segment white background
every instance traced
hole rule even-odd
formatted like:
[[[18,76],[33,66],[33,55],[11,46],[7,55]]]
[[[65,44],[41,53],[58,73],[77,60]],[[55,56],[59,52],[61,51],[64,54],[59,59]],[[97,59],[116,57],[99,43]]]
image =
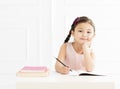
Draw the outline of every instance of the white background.
[[[117,0],[113,1],[101,0],[90,0],[92,1],[86,0],[62,0],[58,1],[54,0],[49,1],[47,0],[25,0],[21,1],[17,0],[11,0],[13,1],[6,0],[4,1],[0,0],[0,54],[0,65],[1,73],[15,73],[20,68],[24,66],[25,65],[46,65],[52,68],[54,68],[54,63],[55,61],[54,56],[56,56],[57,58],[58,52],[60,47],[67,35],[69,31],[71,25],[74,19],[79,16],[87,16],[92,19],[95,24],[96,28],[96,35],[93,41],[93,45],[92,45],[96,54],[96,59],[97,67],[99,64],[99,70],[106,71],[109,73],[120,73],[117,69],[118,69],[119,64],[120,60],[119,49],[120,51],[120,43],[118,39],[120,38],[120,34],[119,36],[120,31],[120,27],[119,23],[120,17],[119,18],[120,13],[118,13],[119,11],[120,5],[119,7],[120,2]],[[5,66],[9,66],[9,71],[6,71],[7,67]]]
[[[79,16],[87,16],[92,19],[95,24],[96,28],[96,35],[92,45],[96,54],[96,70],[97,70],[110,74],[115,75],[119,75],[120,73],[119,69],[120,61],[120,54],[119,56],[120,50],[120,41],[119,43],[120,34],[119,36],[120,30],[120,24],[119,26],[120,16],[119,10],[120,8],[120,1],[118,0],[0,0],[0,74],[3,75],[15,75],[17,71],[21,68],[26,65],[45,65],[51,68],[52,69],[54,69],[54,65],[55,61],[54,56],[56,56],[57,58],[58,52],[60,47],[67,35],[69,31],[71,25],[74,19]]]
[[[120,19],[119,15],[120,15],[119,11],[120,5],[119,7],[120,2],[117,0],[114,1],[110,0],[63,0],[59,1],[55,1],[53,4],[53,13],[52,15],[53,19],[52,30],[53,30],[52,34],[53,51],[53,55],[57,56],[59,49],[60,45],[61,45],[68,34],[70,29],[70,27],[74,19],[79,16],[87,16],[92,19],[95,24],[96,30],[96,35],[93,41],[93,46],[96,56],[96,69],[100,71],[112,74],[119,74],[120,72],[118,69],[120,62],[120,57],[119,53],[120,49],[120,43],[118,39],[119,39],[120,35],[119,36],[120,31],[120,27],[119,23]]]

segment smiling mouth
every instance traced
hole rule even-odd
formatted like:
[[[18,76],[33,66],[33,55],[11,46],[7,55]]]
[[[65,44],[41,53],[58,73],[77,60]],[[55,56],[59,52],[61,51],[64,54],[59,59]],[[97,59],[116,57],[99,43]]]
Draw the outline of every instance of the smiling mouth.
[[[79,38],[82,40],[87,40],[89,39],[83,38]]]

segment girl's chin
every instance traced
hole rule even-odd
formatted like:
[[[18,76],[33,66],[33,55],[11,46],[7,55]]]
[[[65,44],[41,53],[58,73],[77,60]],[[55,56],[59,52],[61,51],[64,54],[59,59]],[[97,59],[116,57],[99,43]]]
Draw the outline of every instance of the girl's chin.
[[[85,43],[86,42],[79,42],[80,45],[81,43],[81,45]]]
[[[88,41],[81,41],[78,43],[83,44],[87,42]]]

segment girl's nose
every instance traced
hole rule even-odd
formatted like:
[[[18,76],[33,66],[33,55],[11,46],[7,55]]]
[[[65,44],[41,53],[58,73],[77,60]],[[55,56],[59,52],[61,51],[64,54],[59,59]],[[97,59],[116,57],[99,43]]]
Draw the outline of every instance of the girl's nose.
[[[87,33],[85,32],[84,31],[83,36],[87,36]]]

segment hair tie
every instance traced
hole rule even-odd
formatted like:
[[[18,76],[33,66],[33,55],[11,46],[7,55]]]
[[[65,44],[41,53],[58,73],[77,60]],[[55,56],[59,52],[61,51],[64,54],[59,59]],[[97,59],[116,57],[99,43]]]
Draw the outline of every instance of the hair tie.
[[[72,27],[73,26],[76,25],[80,19],[80,17],[77,17],[73,23]]]

